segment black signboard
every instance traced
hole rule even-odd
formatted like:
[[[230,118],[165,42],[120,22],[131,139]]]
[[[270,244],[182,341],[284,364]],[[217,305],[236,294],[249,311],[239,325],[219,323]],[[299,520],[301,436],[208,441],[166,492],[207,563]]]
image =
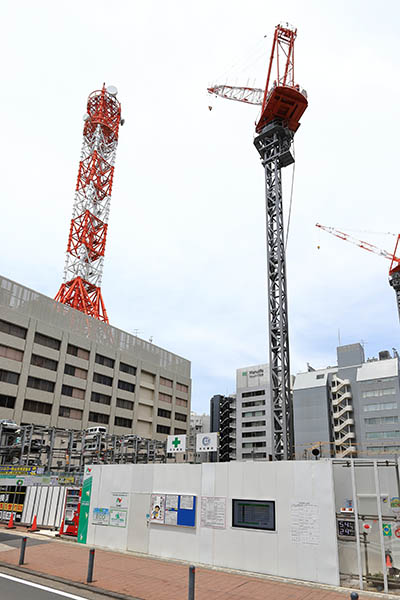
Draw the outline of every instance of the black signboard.
[[[355,527],[355,521],[353,520],[343,520],[341,519],[337,521],[338,536],[345,537],[349,537],[353,538],[356,536]]]
[[[275,531],[275,501],[232,499],[232,526],[237,527]]]

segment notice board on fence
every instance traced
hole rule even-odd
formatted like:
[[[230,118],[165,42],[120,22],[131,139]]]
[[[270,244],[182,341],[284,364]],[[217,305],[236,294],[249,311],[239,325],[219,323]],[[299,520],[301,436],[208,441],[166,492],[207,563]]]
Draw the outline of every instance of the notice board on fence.
[[[196,527],[196,496],[192,495],[164,494],[152,494],[151,498],[150,515],[150,522],[177,526],[192,527]]]

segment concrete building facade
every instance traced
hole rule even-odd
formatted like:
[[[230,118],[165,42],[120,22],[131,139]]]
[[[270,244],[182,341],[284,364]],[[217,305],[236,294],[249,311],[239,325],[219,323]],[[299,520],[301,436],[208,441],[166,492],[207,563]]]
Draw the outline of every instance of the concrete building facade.
[[[107,427],[108,433],[123,435],[133,433],[148,438],[162,440],[169,434],[185,434],[189,431],[191,382],[190,375],[190,361],[135,336],[99,321],[10,280],[0,276],[0,418],[13,419],[19,424],[33,424],[79,430],[97,426]]]
[[[236,369],[236,460],[253,459],[267,459],[271,453],[270,392],[269,369],[268,363]]]
[[[379,358],[365,360],[363,347],[359,343],[337,347],[337,366],[314,370],[311,366],[307,372],[298,374],[295,381],[293,398],[296,453],[297,458],[309,458],[312,447],[318,447],[322,456],[353,457],[385,457],[400,454],[400,393],[399,358],[395,350],[393,356],[387,351],[379,352]]]

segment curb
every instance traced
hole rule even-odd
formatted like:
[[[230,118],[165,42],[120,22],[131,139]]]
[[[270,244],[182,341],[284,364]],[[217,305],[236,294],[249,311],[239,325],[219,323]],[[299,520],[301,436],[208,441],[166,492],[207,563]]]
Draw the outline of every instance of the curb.
[[[13,565],[0,561],[0,567],[6,568],[17,572],[23,574],[31,575],[39,577],[45,580],[51,581],[74,587],[80,589],[80,590],[91,591],[95,593],[103,595],[109,598],[114,598],[117,600],[143,600],[145,599],[127,595],[97,587],[91,584],[86,584],[43,573],[26,568],[17,565]]]

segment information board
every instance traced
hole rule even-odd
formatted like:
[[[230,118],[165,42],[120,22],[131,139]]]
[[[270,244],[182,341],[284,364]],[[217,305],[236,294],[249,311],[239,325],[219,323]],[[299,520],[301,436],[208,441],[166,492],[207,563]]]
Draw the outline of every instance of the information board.
[[[274,531],[276,530],[275,521],[275,501],[238,499],[232,499],[232,527],[238,527]]]
[[[201,527],[219,528],[224,529],[226,526],[226,497],[201,497]]]
[[[341,519],[337,521],[337,528],[338,536],[345,537],[355,538],[356,536],[355,525],[355,521],[353,520],[345,520]]]
[[[291,537],[292,543],[301,544],[309,544],[316,545],[320,544],[320,531],[319,506],[315,504],[305,501],[300,501],[291,504]]]
[[[150,517],[150,522],[155,523],[178,526],[195,527],[196,519],[196,497],[191,495],[165,494],[154,494],[151,496]]]

